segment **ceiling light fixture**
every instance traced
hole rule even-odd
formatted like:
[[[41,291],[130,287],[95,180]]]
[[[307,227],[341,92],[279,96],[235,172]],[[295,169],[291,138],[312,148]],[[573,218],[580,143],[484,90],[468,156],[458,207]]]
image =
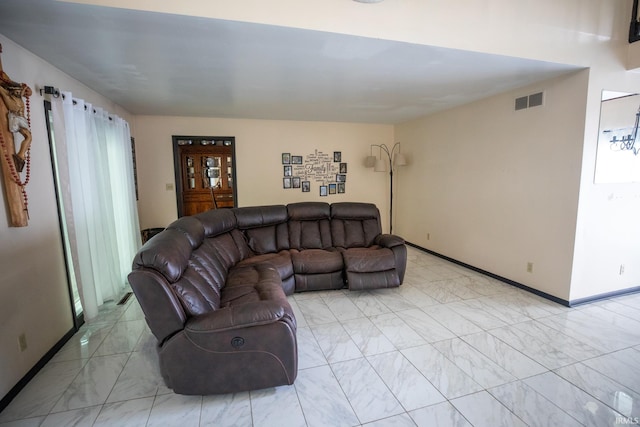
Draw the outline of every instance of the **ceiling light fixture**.
[[[377,3],[382,1],[384,0],[354,0],[354,1],[362,3]]]

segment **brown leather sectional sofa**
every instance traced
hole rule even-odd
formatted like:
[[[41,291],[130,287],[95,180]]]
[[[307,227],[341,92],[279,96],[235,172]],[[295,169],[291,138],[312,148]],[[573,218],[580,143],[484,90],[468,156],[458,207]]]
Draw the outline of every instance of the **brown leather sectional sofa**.
[[[214,210],[193,216],[180,218],[146,243],[135,257],[129,282],[144,312],[148,325],[157,339],[161,372],[168,387],[181,394],[218,394],[264,388],[294,383],[297,373],[296,320],[286,297],[294,292],[348,288],[354,290],[396,287],[402,283],[406,266],[406,246],[400,237],[381,233],[379,210],[373,204],[348,202],[340,203],[303,202],[286,205],[250,207]]]

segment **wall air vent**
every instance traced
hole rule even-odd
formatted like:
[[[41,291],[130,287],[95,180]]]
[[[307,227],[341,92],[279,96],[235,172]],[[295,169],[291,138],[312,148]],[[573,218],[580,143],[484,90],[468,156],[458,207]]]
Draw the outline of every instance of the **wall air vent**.
[[[539,92],[527,96],[519,97],[515,99],[515,109],[516,111],[543,105],[543,92]]]

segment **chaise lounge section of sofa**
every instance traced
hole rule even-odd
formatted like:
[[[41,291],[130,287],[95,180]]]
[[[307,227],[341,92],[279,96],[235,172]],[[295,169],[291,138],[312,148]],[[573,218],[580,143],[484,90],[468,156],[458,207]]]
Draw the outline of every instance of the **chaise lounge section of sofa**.
[[[168,387],[181,394],[211,394],[235,392],[291,384],[295,381],[297,370],[296,320],[286,296],[295,292],[349,288],[354,290],[396,287],[402,283],[406,266],[406,246],[400,237],[381,233],[379,212],[374,204],[348,202],[340,203],[303,202],[286,205],[262,206],[215,210],[179,219],[148,241],[136,255],[129,281],[145,315],[146,320],[157,341],[161,372]]]

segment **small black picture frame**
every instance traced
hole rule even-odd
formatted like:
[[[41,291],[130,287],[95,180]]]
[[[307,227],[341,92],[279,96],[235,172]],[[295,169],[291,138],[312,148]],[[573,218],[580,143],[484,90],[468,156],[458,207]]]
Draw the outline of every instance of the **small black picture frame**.
[[[337,174],[336,177],[336,182],[342,182],[342,183],[346,182],[346,174]]]
[[[291,156],[291,164],[302,164],[303,162],[303,156],[301,156],[293,155],[295,156]]]
[[[327,190],[327,186],[325,185],[323,185],[319,187],[319,193],[321,197],[327,196],[328,194]]]
[[[340,174],[346,174],[347,172],[347,163],[340,163],[340,167],[339,168]]]
[[[289,153],[282,153],[282,164],[290,164],[291,162],[291,154]]]
[[[310,181],[302,181],[302,192],[310,192]]]
[[[301,186],[301,178],[299,177],[292,177],[292,188],[300,188]]]
[[[287,177],[288,178],[283,178],[283,187],[284,189],[288,189],[292,188],[292,179]]]
[[[337,190],[338,194],[342,194],[345,193],[345,183],[343,182],[339,182],[341,183],[337,183]]]
[[[332,183],[330,184],[329,185],[329,194],[336,194],[337,192],[337,190],[336,183]]]
[[[341,151],[334,151],[333,154],[333,161],[339,163],[342,161]]]
[[[287,165],[283,166],[283,175],[286,177],[291,177],[292,175],[292,166],[290,165]]]

